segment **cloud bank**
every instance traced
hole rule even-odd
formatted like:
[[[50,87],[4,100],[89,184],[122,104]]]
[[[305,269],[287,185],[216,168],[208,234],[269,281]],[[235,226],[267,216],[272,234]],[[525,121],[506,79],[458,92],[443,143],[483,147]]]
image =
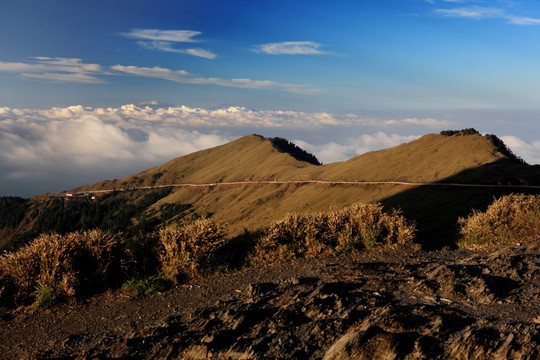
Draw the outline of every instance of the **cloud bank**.
[[[276,136],[280,133],[315,155],[324,163],[338,162],[369,151],[390,147],[416,139],[418,135],[406,135],[402,133],[412,131],[416,134],[438,131],[450,126],[450,122],[431,118],[415,119],[380,120],[352,114],[313,113],[281,110],[255,110],[235,106],[213,109],[207,109],[184,106],[167,106],[152,102],[141,105],[126,105],[114,108],[94,108],[81,106],[59,107],[47,109],[18,109],[0,106],[0,196],[13,195],[31,196],[41,193],[58,191],[107,179],[124,177],[186,154],[216,146],[255,132],[265,136]],[[512,150],[527,161],[540,163],[540,141],[529,144],[514,137],[503,137]]]
[[[348,137],[339,142],[330,142],[318,145],[311,144],[300,139],[294,140],[297,145],[316,155],[319,160],[325,164],[339,161],[343,161],[352,157],[361,155],[368,152],[393,147],[403,143],[412,141],[418,139],[420,135],[414,135],[404,136],[396,134],[387,134],[381,131],[371,134],[367,134],[356,137]]]

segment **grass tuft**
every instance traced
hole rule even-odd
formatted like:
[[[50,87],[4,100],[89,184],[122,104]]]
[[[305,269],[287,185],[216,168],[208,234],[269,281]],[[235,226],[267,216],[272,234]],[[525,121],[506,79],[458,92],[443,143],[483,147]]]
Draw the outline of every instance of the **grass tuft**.
[[[373,248],[377,246],[390,247],[412,243],[415,232],[415,226],[408,224],[403,216],[397,210],[390,213],[383,212],[383,207],[379,204],[359,204],[337,211],[312,214],[305,214],[291,213],[281,220],[275,221],[257,243],[250,259],[251,265],[266,264],[277,262],[283,262],[307,256],[314,256],[339,253]]]
[[[212,254],[225,243],[225,238],[224,225],[208,219],[199,219],[183,227],[177,228],[168,228],[160,230],[157,234],[161,248],[159,259],[161,266],[161,270],[165,278],[175,283],[179,282],[184,278],[196,278],[203,274],[206,270],[210,268],[210,262]]]
[[[540,238],[540,195],[511,194],[497,199],[489,206],[485,212],[475,210],[466,218],[459,218],[458,222],[460,229],[460,238],[458,244],[460,246],[472,246],[501,245],[517,243],[526,243]]]
[[[2,305],[27,304],[34,302],[39,306],[49,306],[63,298],[72,298],[92,294],[115,285],[118,281],[127,257],[122,244],[121,235],[113,235],[97,230],[82,232],[76,232],[65,235],[53,234],[43,234],[27,245],[12,253],[6,253],[0,257],[0,301]]]
[[[124,283],[124,286],[130,290],[134,293],[135,297],[152,295],[153,294],[165,290],[166,286],[160,274],[156,274],[154,275],[145,277],[140,279],[132,278]]]

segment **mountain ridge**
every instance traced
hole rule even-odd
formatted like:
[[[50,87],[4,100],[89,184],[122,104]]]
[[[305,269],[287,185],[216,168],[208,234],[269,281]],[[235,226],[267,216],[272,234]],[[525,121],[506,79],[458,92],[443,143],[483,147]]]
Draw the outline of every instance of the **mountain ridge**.
[[[104,230],[116,229],[120,226],[129,226],[128,232],[137,233],[188,221],[194,217],[208,217],[224,222],[229,236],[256,231],[292,212],[315,212],[339,209],[357,203],[382,202],[386,209],[397,208],[419,223],[419,240],[423,245],[434,247],[452,244],[457,216],[465,216],[473,209],[485,207],[494,197],[513,192],[539,192],[524,185],[540,185],[540,166],[529,166],[503,153],[490,138],[476,133],[451,135],[429,134],[414,141],[391,148],[367,153],[342,162],[318,165],[295,159],[292,155],[276,148],[270,139],[257,135],[245,136],[229,143],[176,158],[165,163],[121,179],[109,180],[76,188],[76,192],[94,192],[99,197],[94,203],[87,198],[38,197],[21,204],[25,220],[10,230],[3,229],[2,233],[22,235],[35,236],[42,232],[62,231],[83,226],[82,230],[97,226]],[[458,188],[441,184],[486,184],[493,187]],[[59,219],[70,219],[71,228],[59,223]],[[92,217],[99,216],[99,222]]]
[[[427,134],[416,140],[390,148],[366,153],[344,161],[321,165],[317,165],[296,159],[288,153],[282,152],[272,144],[273,137],[268,139],[257,135],[249,135],[223,145],[182,156],[152,168],[121,179],[103,181],[96,184],[81,187],[76,190],[91,190],[165,185],[185,183],[202,184],[206,183],[235,182],[250,180],[295,180],[302,179],[356,181],[382,181],[437,182],[465,170],[503,160],[513,161],[485,137],[478,134],[469,134],[464,136],[432,134]]]

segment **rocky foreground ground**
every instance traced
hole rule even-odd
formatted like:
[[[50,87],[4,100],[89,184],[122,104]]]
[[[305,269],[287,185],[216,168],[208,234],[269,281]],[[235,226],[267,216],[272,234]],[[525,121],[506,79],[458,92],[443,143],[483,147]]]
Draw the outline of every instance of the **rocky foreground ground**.
[[[375,250],[353,257],[344,256],[327,259],[307,259],[296,263],[218,276],[142,298],[134,298],[124,289],[94,297],[86,303],[65,305],[47,311],[27,312],[3,319],[0,324],[0,354],[7,359],[349,359],[540,359],[540,241],[531,244],[487,249],[427,252],[408,250]]]

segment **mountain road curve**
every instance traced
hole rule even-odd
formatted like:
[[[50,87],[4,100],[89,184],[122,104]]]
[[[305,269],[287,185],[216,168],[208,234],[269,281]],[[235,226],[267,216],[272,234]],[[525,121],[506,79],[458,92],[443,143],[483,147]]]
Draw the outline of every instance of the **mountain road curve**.
[[[505,188],[528,189],[540,189],[540,186],[532,185],[487,184],[448,183],[426,182],[414,182],[392,181],[348,181],[326,180],[287,180],[283,181],[271,180],[262,180],[260,181],[246,181],[224,182],[202,183],[182,183],[135,187],[111,189],[103,189],[97,190],[87,189],[86,192],[99,193],[103,193],[117,191],[125,191],[147,189],[154,189],[174,187],[204,187],[227,186],[258,185],[308,184],[348,185],[364,186],[367,185],[385,185],[408,186],[413,187],[426,186],[484,188]]]

